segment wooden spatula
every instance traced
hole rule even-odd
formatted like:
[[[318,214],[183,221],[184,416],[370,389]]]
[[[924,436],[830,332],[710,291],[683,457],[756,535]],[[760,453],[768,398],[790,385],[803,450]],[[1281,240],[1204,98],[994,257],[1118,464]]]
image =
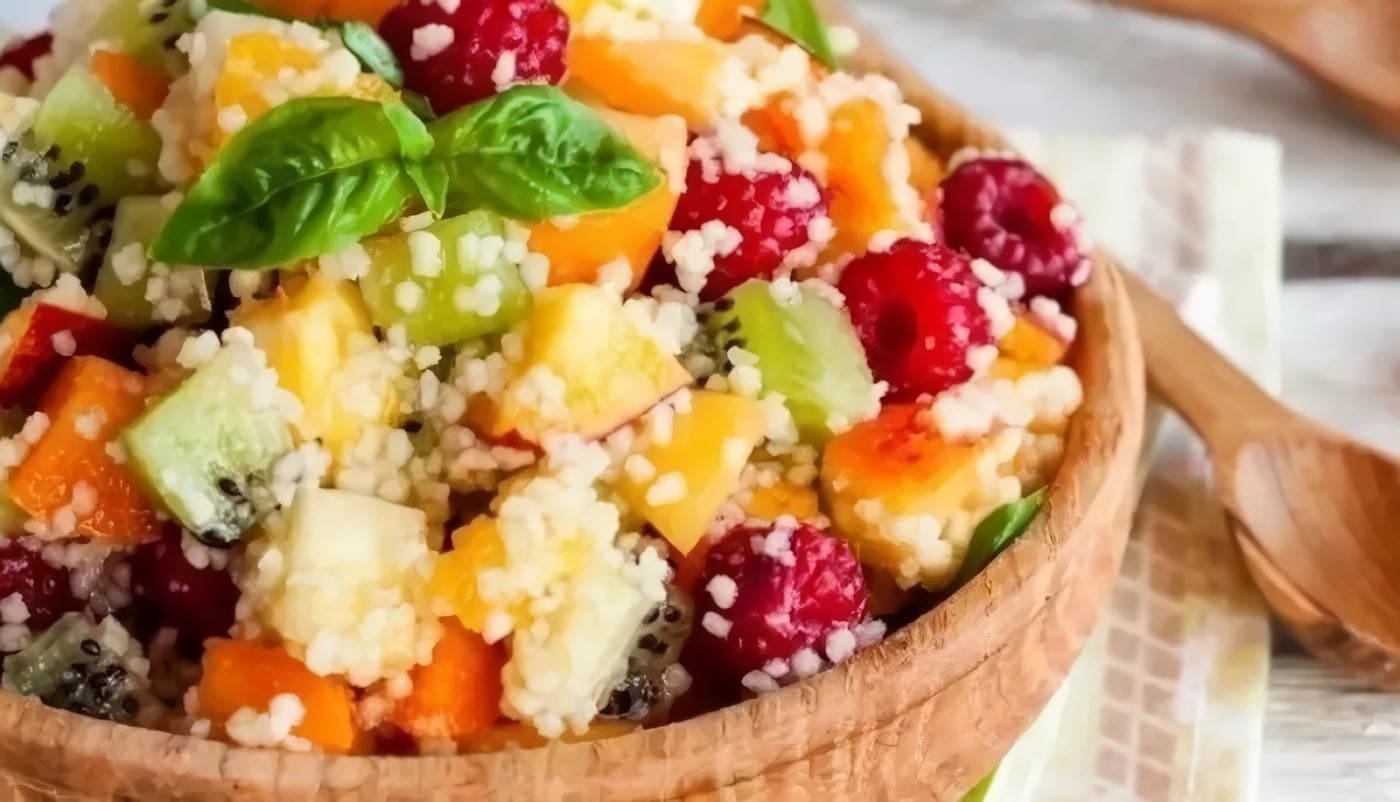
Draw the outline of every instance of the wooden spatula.
[[[1400,137],[1400,0],[1096,0],[1105,3],[1197,20],[1235,31],[1269,46],[1319,83],[1335,100],[1354,111],[1376,128],[1392,137]]]

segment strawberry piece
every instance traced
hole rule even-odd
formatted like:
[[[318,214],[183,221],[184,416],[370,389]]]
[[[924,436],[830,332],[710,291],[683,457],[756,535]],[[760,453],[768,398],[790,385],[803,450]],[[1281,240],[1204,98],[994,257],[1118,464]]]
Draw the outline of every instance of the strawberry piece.
[[[129,334],[103,320],[48,303],[40,303],[12,311],[0,326],[0,341],[8,337],[8,346],[0,357],[0,406],[33,405],[69,357],[75,355],[117,356],[129,342]]]

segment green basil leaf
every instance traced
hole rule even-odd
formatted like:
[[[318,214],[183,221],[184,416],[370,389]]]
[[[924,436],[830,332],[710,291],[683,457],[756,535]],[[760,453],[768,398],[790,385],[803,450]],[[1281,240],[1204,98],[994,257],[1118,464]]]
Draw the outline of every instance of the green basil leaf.
[[[358,59],[364,68],[384,79],[388,84],[396,89],[402,88],[404,81],[404,73],[397,58],[385,40],[368,24],[357,21],[350,21],[342,24],[340,33],[344,46]]]
[[[656,166],[639,154],[631,144],[588,108],[552,86],[523,85],[462,108],[428,125],[437,143],[433,158],[444,165],[448,174],[447,213],[456,214],[484,207],[510,218],[527,221],[623,206],[654,188],[661,181]]]
[[[831,69],[839,69],[838,60],[830,42],[828,31],[825,25],[811,0],[769,0],[759,18],[761,22],[792,40]]]
[[[427,121],[436,120],[437,116],[432,109],[429,101],[421,94],[406,89],[401,92],[402,102],[416,115],[421,119]]]
[[[404,168],[406,173],[415,186],[427,209],[440,217],[445,214],[449,177],[445,166],[439,162],[406,162]]]
[[[1042,507],[1047,493],[1047,488],[1042,488],[1026,497],[1001,506],[992,511],[976,528],[970,539],[965,558],[953,586],[962,585],[981,571],[1002,551],[1010,545],[1025,532]]]
[[[295,99],[259,117],[229,140],[165,225],[152,249],[153,258],[169,263],[249,269],[274,267],[344,249],[396,219],[419,193],[403,166],[404,152],[421,152],[422,141],[404,143],[400,128],[413,115],[401,106],[339,97]]]
[[[432,153],[436,142],[423,121],[401,102],[391,100],[382,102],[383,113],[398,135],[400,144],[400,155],[406,159],[415,161],[424,159]]]

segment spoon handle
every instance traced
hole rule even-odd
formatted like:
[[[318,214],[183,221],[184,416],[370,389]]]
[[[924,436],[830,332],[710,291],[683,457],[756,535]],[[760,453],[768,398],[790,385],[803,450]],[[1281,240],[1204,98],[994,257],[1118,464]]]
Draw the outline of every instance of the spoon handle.
[[[1145,356],[1150,389],[1183,417],[1210,446],[1217,459],[1227,456],[1249,438],[1250,432],[1282,422],[1292,414],[1213,347],[1191,330],[1171,305],[1147,287],[1138,276],[1126,273],[1125,278],[1129,296],[1138,320]]]

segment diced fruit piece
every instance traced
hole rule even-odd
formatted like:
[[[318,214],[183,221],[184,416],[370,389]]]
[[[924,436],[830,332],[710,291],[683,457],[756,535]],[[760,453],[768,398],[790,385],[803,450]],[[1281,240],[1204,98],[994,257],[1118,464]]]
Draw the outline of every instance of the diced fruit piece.
[[[810,522],[821,514],[818,494],[812,487],[781,480],[770,486],[753,488],[746,498],[741,497],[740,502],[747,517],[770,521],[784,515],[790,515],[799,521]]]
[[[595,742],[623,735],[641,728],[640,722],[626,720],[604,720],[590,724],[582,734],[566,731],[556,739],[547,738],[527,724],[509,723],[476,733],[463,740],[459,745],[463,753],[470,754],[492,753],[514,749],[543,748],[557,741],[569,744]]]
[[[99,4],[67,7],[61,21],[57,17],[55,52],[56,57],[83,57],[98,46],[112,51],[129,54],[148,67],[160,69],[173,76],[188,69],[188,61],[176,46],[178,38],[194,28],[189,0],[107,0]]]
[[[722,66],[730,54],[724,45],[711,39],[622,41],[578,32],[569,43],[570,82],[602,98],[610,106],[624,111],[651,116],[679,114],[693,130],[708,128],[718,119],[721,96]]]
[[[229,546],[260,517],[259,497],[269,495],[273,463],[292,448],[292,439],[276,395],[276,376],[265,367],[265,356],[242,339],[232,338],[220,352],[128,427],[121,437],[131,465],[151,494],[160,500],[177,521],[208,545]]]
[[[31,81],[35,78],[34,67],[35,61],[51,52],[54,38],[51,33],[45,32],[31,37],[17,39],[9,43],[0,53],[0,71],[8,67],[17,71],[26,79]]]
[[[92,717],[127,723],[134,720],[143,701],[149,698],[145,676],[133,669],[134,658],[141,658],[141,647],[114,618],[107,617],[95,626],[81,613],[71,611],[22,651],[6,658],[3,665],[6,686],[24,695],[38,696],[48,705]]]
[[[1075,207],[1063,200],[1053,184],[1026,162],[1015,158],[992,156],[964,160],[942,183],[941,223],[948,245],[966,253],[972,258],[984,259],[1001,269],[1021,274],[1029,294],[1057,296],[1087,280],[1091,264],[1082,231],[1082,222]]]
[[[128,329],[142,330],[158,324],[197,325],[208,319],[212,308],[210,291],[215,273],[197,268],[183,268],[172,270],[170,266],[150,261],[149,250],[173,211],[174,204],[164,196],[130,196],[117,202],[111,241],[96,279],[94,294],[108,310],[108,321]]]
[[[717,304],[709,324],[723,355],[732,347],[739,347],[757,356],[763,391],[781,393],[803,439],[819,443],[827,441],[833,431],[867,416],[874,402],[874,382],[855,331],[840,310],[811,287],[797,285],[791,297],[779,298],[780,290],[768,282],[755,280],[742,284]]]
[[[241,110],[243,120],[250,121],[267,112],[273,106],[263,93],[263,87],[269,81],[277,79],[283,70],[304,74],[320,68],[320,60],[310,50],[268,31],[251,31],[234,34],[227,42],[223,69],[214,86],[213,96],[216,113],[235,108]],[[216,146],[228,136],[221,125],[215,130]]]
[[[157,187],[156,167],[161,145],[155,129],[124,105],[84,66],[78,65],[69,69],[45,98],[36,114],[31,131],[38,142],[60,148],[59,157],[69,164],[83,164],[83,178],[99,187],[109,203],[125,195],[148,193]]]
[[[303,487],[297,491],[285,527],[266,533],[262,542],[280,555],[281,571],[262,581],[270,584],[259,597],[253,611],[260,622],[281,635],[291,653],[301,658],[319,675],[342,674],[361,688],[383,677],[410,670],[441,633],[436,617],[425,616],[428,582],[436,555],[427,548],[427,520],[424,511],[349,491]],[[325,649],[327,643],[346,644],[341,649]]]
[[[515,373],[498,403],[479,406],[472,420],[489,437],[499,438],[511,433],[537,444],[549,433],[572,433],[587,437],[601,436],[645,412],[662,399],[693,381],[684,367],[626,315],[617,296],[592,285],[575,284],[543,289],[536,297],[533,310],[519,328],[523,356],[513,365]]]
[[[109,91],[116,101],[131,110],[142,120],[148,120],[163,103],[168,89],[168,81],[163,71],[149,67],[132,57],[123,53],[99,49],[92,54],[91,68],[94,76]]]
[[[933,395],[971,379],[975,372],[971,358],[974,349],[992,344],[991,322],[977,298],[982,285],[964,257],[939,244],[902,239],[885,252],[870,252],[848,264],[838,286],[846,298],[850,315],[877,378],[890,383],[889,399],[899,401],[913,400],[924,394]]]
[[[645,722],[661,723],[677,698],[688,690],[691,678],[677,663],[694,624],[694,606],[686,593],[673,584],[667,584],[667,600],[648,611],[634,636],[632,650],[627,660],[627,673],[611,691],[599,712],[600,717],[607,719],[628,719]]]
[[[921,198],[928,199],[929,204],[936,207],[935,196],[941,182],[946,176],[946,170],[941,160],[916,137],[911,137],[905,140],[905,146],[909,156],[911,172],[910,183]]]
[[[29,405],[36,401],[70,356],[75,355],[115,356],[130,341],[126,335],[101,319],[82,314],[60,306],[42,302],[12,311],[0,326],[0,342],[9,342],[0,358],[0,406]]]
[[[939,589],[954,577],[966,544],[954,544],[945,539],[944,525],[982,488],[978,462],[989,453],[986,443],[956,444],[947,442],[921,418],[919,405],[888,405],[876,419],[859,424],[831,441],[823,454],[821,478],[823,496],[838,534],[853,544],[862,561],[891,572],[906,586],[921,582],[931,589]]]
[[[15,540],[0,540],[0,601],[16,594],[26,607],[28,618],[23,623],[36,632],[47,627],[65,613],[81,609],[84,603],[73,597],[68,569],[56,566],[46,561],[38,550],[31,550]]]
[[[659,247],[675,208],[678,197],[674,189],[683,178],[687,158],[686,151],[688,134],[683,119],[672,115],[655,118],[600,109],[599,116],[629,139],[641,154],[661,165],[674,180],[663,181],[649,193],[618,209],[589,212],[567,221],[547,220],[530,225],[529,249],[549,258],[549,284],[554,285],[573,283],[598,283],[600,268],[619,258],[625,259],[631,270],[627,291],[636,289]]]
[[[706,665],[732,681],[741,681],[749,672],[761,671],[772,661],[790,661],[802,648],[824,653],[830,635],[838,630],[853,631],[864,619],[868,596],[861,568],[847,544],[806,524],[793,528],[774,526],[735,528],[710,550],[697,595],[697,614],[701,623],[694,635],[698,654],[710,657]],[[848,655],[832,654],[833,661]]]
[[[304,412],[292,427],[300,441],[321,440],[332,455],[339,455],[344,447],[354,442],[369,423],[391,423],[397,407],[393,376],[380,369],[380,362],[367,354],[378,350],[370,318],[359,290],[352,281],[330,279],[317,272],[299,283],[284,283],[273,297],[260,301],[249,301],[240,306],[232,322],[251,331],[256,345],[267,354],[269,365],[277,371],[280,385],[299,399]]]
[[[1024,314],[1018,314],[1010,330],[999,339],[997,343],[1000,352],[1005,358],[1034,366],[1047,367],[1058,364],[1063,360],[1069,346]]]
[[[766,418],[762,408],[755,400],[728,394],[701,390],[691,393],[690,412],[676,413],[669,442],[651,442],[630,458],[645,468],[639,473],[626,472],[616,487],[620,496],[683,554],[690,551],[705,533],[722,504],[738,489],[741,471],[766,430]]]
[[[763,0],[701,0],[696,22],[706,34],[717,39],[728,41],[737,38],[743,29],[744,20],[748,17],[756,17],[763,9],[766,4]]]
[[[449,604],[454,614],[472,631],[483,633],[489,608],[481,598],[476,581],[481,572],[502,567],[506,559],[505,548],[495,521],[483,515],[452,534],[451,541],[454,547],[439,557],[429,587],[430,596]],[[522,607],[513,617],[521,620],[526,613]]]
[[[174,628],[179,634],[180,642],[188,653],[195,653],[207,638],[227,636],[234,621],[239,592],[228,571],[213,566],[206,546],[192,542],[188,551],[184,544],[184,535],[171,526],[160,541],[136,549],[131,556],[132,582],[131,588],[135,606],[145,618],[156,626]]]
[[[900,227],[899,212],[884,166],[891,148],[903,146],[891,140],[883,111],[876,101],[861,98],[849,101],[836,109],[831,116],[829,132],[820,149],[827,162],[826,183],[830,198],[830,215],[837,230],[831,246],[839,254],[863,254],[873,235],[884,230],[896,230]]]
[[[417,738],[459,739],[490,728],[501,716],[500,701],[502,691],[500,673],[507,657],[501,644],[489,645],[476,633],[467,630],[454,619],[443,620],[444,635],[434,648],[431,662],[414,668],[410,673],[412,692],[399,702],[391,718],[394,724]]]
[[[758,137],[760,152],[775,153],[791,160],[797,159],[807,148],[801,129],[795,115],[796,97],[790,93],[783,93],[764,105],[746,112],[741,121]]]
[[[358,21],[373,25],[377,25],[389,11],[401,4],[403,0],[256,0],[256,4],[282,16],[305,21],[319,20]]]
[[[565,73],[565,53],[570,31],[569,19],[553,0],[462,0],[452,4],[404,2],[385,16],[379,30],[404,65],[406,87],[428,98],[440,116],[467,104],[491,96],[510,83],[557,84]]]
[[[531,297],[519,273],[519,259],[510,259],[506,221],[492,212],[480,210],[435,223],[422,230],[379,237],[364,242],[372,264],[370,274],[361,281],[361,289],[375,324],[384,327],[402,325],[410,342],[447,346],[505,330],[527,313]]]
[[[222,728],[236,712],[244,708],[266,713],[274,697],[291,693],[299,699],[305,713],[300,723],[292,728],[291,734],[307,740],[329,753],[346,753],[353,747],[357,734],[351,690],[341,678],[316,676],[302,663],[280,648],[239,640],[218,640],[209,642],[203,658],[203,674],[198,686],[199,714]]]
[[[98,357],[77,357],[69,360],[45,393],[39,409],[49,417],[50,425],[22,463],[9,474],[9,488],[15,503],[36,518],[48,522],[52,538],[69,537],[81,534],[120,545],[154,540],[163,528],[155,509],[143,493],[130,470],[111,456],[110,445],[121,429],[145,410],[146,387],[142,376]]]
[[[697,158],[690,163],[685,186],[669,228],[677,232],[697,232],[691,236],[699,238],[702,227],[716,220],[730,230],[734,241],[721,244],[712,257],[712,271],[700,273],[681,256],[674,265],[675,281],[683,290],[699,292],[702,300],[714,300],[749,279],[770,279],[794,251],[804,248],[811,242],[810,225],[826,215],[827,207],[822,189],[807,171],[794,165],[785,171],[763,171],[754,169],[733,173],[718,169],[717,158]],[[805,266],[810,266],[817,256],[814,250]],[[690,249],[675,248],[680,254]]]

